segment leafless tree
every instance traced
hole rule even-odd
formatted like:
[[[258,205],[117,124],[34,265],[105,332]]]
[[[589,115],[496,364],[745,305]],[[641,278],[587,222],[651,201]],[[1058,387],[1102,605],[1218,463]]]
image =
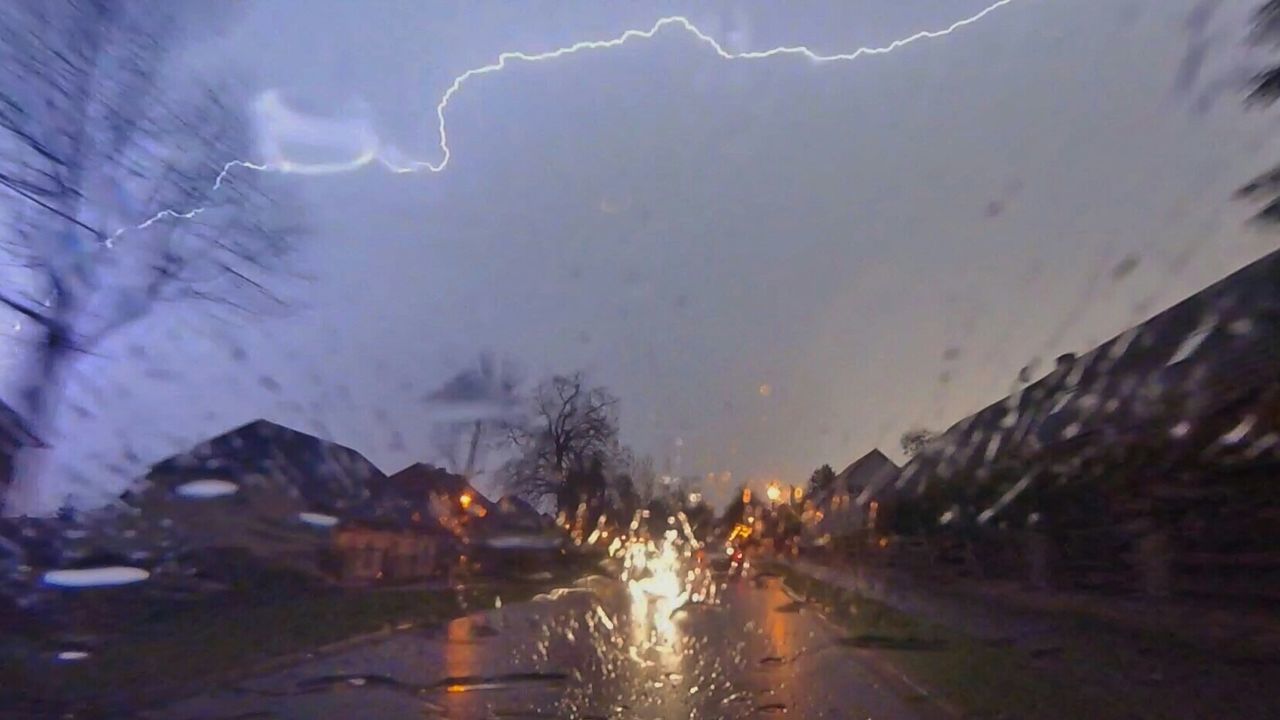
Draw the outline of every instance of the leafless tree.
[[[571,375],[558,375],[538,386],[532,396],[529,422],[514,425],[508,428],[508,438],[519,454],[505,469],[506,479],[512,490],[535,502],[554,495],[563,509],[567,495],[593,494],[602,497],[604,490],[604,473],[626,454],[618,440],[617,399],[603,387],[589,387],[583,374],[579,372]]]
[[[250,127],[230,87],[202,81],[174,82],[164,72],[184,29],[184,3],[131,2],[127,0],[16,0],[0,7],[0,229],[0,247],[11,259],[0,295],[0,304],[16,315],[29,345],[29,365],[22,370],[18,411],[37,434],[52,442],[54,413],[65,376],[77,357],[163,304],[190,301],[243,310],[258,310],[281,303],[268,281],[283,268],[297,230],[287,224],[263,173],[236,173],[214,186],[227,161],[251,154]],[[29,485],[39,477],[20,458],[18,486]]]
[[[1237,191],[1237,197],[1261,203],[1262,207],[1253,218],[1260,223],[1270,225],[1280,224],[1280,166],[1255,178]],[[1280,47],[1280,0],[1265,0],[1256,11],[1251,37],[1254,43],[1272,49]],[[1271,63],[1251,78],[1246,104],[1252,107],[1271,107],[1280,97],[1280,63]]]

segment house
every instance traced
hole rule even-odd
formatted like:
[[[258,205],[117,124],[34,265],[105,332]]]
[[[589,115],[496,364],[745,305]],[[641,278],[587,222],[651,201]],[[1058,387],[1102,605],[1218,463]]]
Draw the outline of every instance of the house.
[[[541,514],[525,500],[508,494],[496,503],[495,510],[476,526],[475,531],[470,537],[472,544],[469,551],[481,571],[506,576],[543,572],[553,565],[563,561],[563,552],[567,538],[554,520]]]
[[[434,551],[441,569],[474,560],[478,543],[489,534],[489,519],[498,513],[498,506],[477,490],[462,476],[425,463],[415,463],[388,477],[375,480],[371,485],[371,504],[376,520],[393,522],[407,533],[427,533],[437,537]]]
[[[533,506],[523,499],[512,495],[504,495],[496,505],[496,511],[491,517],[495,524],[510,532],[520,532],[537,533],[542,532],[554,526],[554,520],[546,517],[537,511]]]
[[[45,446],[17,411],[0,400],[0,488],[7,488],[13,481],[15,455],[24,448],[40,448]]]
[[[818,490],[808,499],[812,504],[814,519],[810,533],[817,536],[846,537],[865,530],[872,530],[883,527],[887,499],[891,497],[893,488],[901,469],[878,449],[873,449],[838,473],[829,487]]]
[[[325,566],[337,530],[343,522],[375,520],[379,514],[369,488],[385,476],[369,461],[354,450],[266,420],[257,420],[196,445],[191,449],[156,464],[140,484],[123,495],[121,500],[140,511],[139,517],[149,519],[143,531],[163,534],[165,543],[174,543],[184,552],[232,549],[246,550],[255,561],[325,577],[331,572]]]
[[[376,479],[370,485],[372,501],[377,508],[380,516],[394,518],[404,525],[418,525],[431,521],[442,525],[460,539],[464,539],[474,524],[496,510],[495,504],[469,484],[464,477],[425,463],[415,463],[388,477]]]
[[[148,474],[141,492],[165,491],[182,495],[184,485],[189,493],[192,481],[215,479],[234,484],[237,490],[258,486],[275,486],[314,511],[340,515],[370,500],[370,487],[385,476],[375,465],[355,450],[267,420],[259,419],[198,444],[190,450],[157,463]]]
[[[258,420],[209,440],[155,465],[143,484],[123,498],[148,516],[168,519],[187,549],[247,549],[254,561],[292,568],[352,586],[376,582],[406,582],[440,575],[458,554],[459,538],[467,518],[486,514],[493,505],[460,477],[426,464],[416,464],[388,477],[355,450],[264,420]]]
[[[449,567],[444,555],[451,536],[438,524],[430,523],[406,527],[395,522],[379,521],[353,521],[340,525],[334,535],[333,544],[337,557],[335,573],[340,583],[348,585],[359,585],[380,582],[409,582],[439,576]]]
[[[1280,469],[1280,251],[1275,251],[1082,354],[1064,354],[1044,376],[954,424],[902,469],[901,490],[937,521],[959,519],[982,528],[1045,528],[1053,534],[1054,552],[1062,568],[1078,569],[1079,582],[1095,586],[1129,584],[1139,572],[1133,558],[1145,548],[1162,548],[1197,578],[1198,590],[1254,595],[1271,591],[1258,578],[1279,577],[1280,503],[1273,489]]]
[[[1230,464],[1277,457],[1280,416],[1276,411],[1280,374],[1280,254],[1277,250],[1082,355],[1062,355],[1047,375],[953,425],[904,469],[904,476],[913,486],[932,479],[981,481],[992,477],[995,464],[1022,464],[1108,445],[1148,445],[1187,459],[1209,456]]]

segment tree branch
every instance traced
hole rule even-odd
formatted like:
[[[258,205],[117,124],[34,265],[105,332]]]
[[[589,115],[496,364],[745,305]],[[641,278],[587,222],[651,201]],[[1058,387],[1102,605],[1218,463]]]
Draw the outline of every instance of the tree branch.
[[[0,175],[0,184],[8,188],[13,192],[44,209],[70,223],[88,231],[99,241],[103,241],[108,237],[105,233],[85,223],[79,219],[50,204],[28,192],[6,176]]]
[[[47,328],[51,327],[55,324],[53,320],[0,292],[0,302],[41,325]]]

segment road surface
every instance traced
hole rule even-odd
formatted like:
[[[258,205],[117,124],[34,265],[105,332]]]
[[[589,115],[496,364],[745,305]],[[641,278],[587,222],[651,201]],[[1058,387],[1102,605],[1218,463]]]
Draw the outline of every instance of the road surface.
[[[940,717],[939,709],[859,651],[838,645],[839,634],[820,614],[790,597],[775,577],[727,581],[715,603],[689,605],[670,613],[661,600],[619,581],[594,576],[532,601],[477,613],[430,631],[411,631],[146,713],[156,720],[215,720],[357,718],[382,720],[436,718],[532,720],[536,718],[712,720],[769,717],[899,720]]]

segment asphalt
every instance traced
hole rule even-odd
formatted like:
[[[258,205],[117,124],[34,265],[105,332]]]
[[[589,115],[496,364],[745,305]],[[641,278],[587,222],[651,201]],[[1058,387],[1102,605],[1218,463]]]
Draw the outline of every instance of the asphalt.
[[[387,719],[458,718],[529,720],[537,718],[617,718],[703,720],[770,717],[900,720],[946,717],[945,711],[867,654],[838,644],[839,632],[816,611],[789,596],[776,578],[727,580],[715,602],[691,604],[671,611],[663,601],[616,580],[592,577],[529,602],[476,612],[438,629],[411,630],[178,702],[143,715],[154,720],[243,720],[347,718]]]

